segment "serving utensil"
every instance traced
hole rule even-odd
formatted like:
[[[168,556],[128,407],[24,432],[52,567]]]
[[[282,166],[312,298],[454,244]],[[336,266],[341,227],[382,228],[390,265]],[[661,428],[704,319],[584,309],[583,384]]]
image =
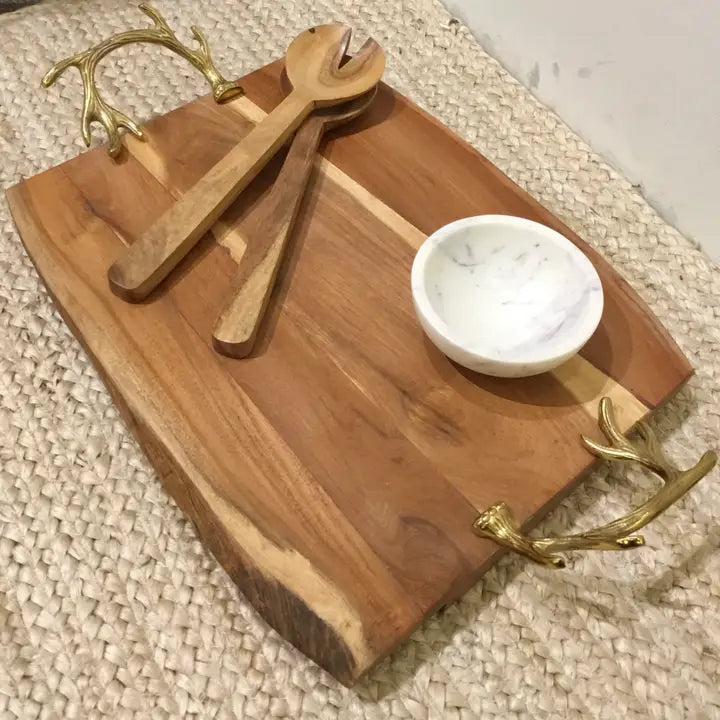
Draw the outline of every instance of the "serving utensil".
[[[222,214],[299,126],[314,108],[337,105],[366,93],[378,83],[384,70],[385,60],[383,50],[370,38],[351,59],[341,66],[351,35],[351,29],[341,24],[330,24],[310,28],[299,35],[290,45],[286,54],[285,69],[293,89],[280,104],[143,234],[140,239],[124,252],[109,269],[108,276],[111,288],[118,295],[127,301],[141,301],[160,283]]]
[[[316,152],[324,133],[354,119],[368,107],[376,95],[376,87],[367,93],[346,103],[316,111],[301,125],[293,140],[287,156],[271,190],[261,201],[250,232],[248,247],[241,260],[238,281],[234,292],[218,319],[213,334],[213,345],[218,352],[236,358],[245,357],[252,351],[257,333],[271,294],[284,251],[309,180],[316,156]]]

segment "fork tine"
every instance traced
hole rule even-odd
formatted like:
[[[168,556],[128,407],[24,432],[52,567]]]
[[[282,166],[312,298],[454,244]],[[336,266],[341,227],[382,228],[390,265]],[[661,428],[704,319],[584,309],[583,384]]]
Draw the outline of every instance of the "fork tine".
[[[336,73],[338,77],[347,77],[359,72],[363,66],[379,53],[384,56],[381,46],[372,38],[368,38],[356,54],[341,66]]]
[[[352,34],[352,30],[350,27],[346,27],[341,38],[337,41],[336,51],[332,62],[334,69],[339,68],[343,62],[344,57],[347,53]]]

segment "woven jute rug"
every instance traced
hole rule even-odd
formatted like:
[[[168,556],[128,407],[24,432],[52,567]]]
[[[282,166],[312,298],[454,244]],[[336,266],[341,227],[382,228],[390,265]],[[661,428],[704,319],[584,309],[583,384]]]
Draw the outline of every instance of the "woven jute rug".
[[[164,490],[123,424],[83,351],[59,318],[23,250],[2,199],[0,211],[0,718],[329,718],[720,718],[720,486],[717,470],[646,530],[647,548],[631,552],[577,554],[567,571],[550,571],[509,556],[460,601],[429,621],[355,689],[346,690],[288,645],[263,623],[208,553]],[[281,55],[289,39],[309,25],[339,19],[375,36],[388,51],[388,80],[468,140],[602,252],[649,303],[697,367],[697,376],[653,421],[670,457],[687,467],[720,438],[720,273],[695,245],[662,221],[633,188],[479,48],[468,31],[432,0],[161,1],[156,5],[188,44],[193,22],[207,31],[220,69],[228,76],[239,76]],[[77,127],[82,88],[73,70],[47,92],[38,83],[49,64],[111,34],[149,22],[132,4],[113,0],[52,0],[0,16],[0,182],[4,188],[83,151]],[[141,122],[207,91],[202,78],[182,60],[161,49],[135,46],[113,54],[99,74],[107,97]],[[594,526],[626,512],[658,487],[655,477],[600,468],[542,524],[544,533],[564,533]]]

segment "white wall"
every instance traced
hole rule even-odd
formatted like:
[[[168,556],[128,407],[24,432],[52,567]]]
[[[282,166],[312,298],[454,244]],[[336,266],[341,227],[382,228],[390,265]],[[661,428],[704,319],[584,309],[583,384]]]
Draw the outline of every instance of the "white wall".
[[[715,0],[452,0],[444,0],[450,11],[467,23],[486,51],[498,60],[635,185],[639,183],[646,198],[669,222],[696,239],[715,260],[720,260],[720,3]]]

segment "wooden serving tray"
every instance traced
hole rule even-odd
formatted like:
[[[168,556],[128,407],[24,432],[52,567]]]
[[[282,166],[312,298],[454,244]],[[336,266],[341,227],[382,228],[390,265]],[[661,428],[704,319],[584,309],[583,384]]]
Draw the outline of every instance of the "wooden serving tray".
[[[659,405],[691,375],[691,366],[641,300],[598,254],[460,138],[385,85],[368,114],[324,146],[254,356],[242,361],[219,356],[210,347],[213,324],[230,291],[246,238],[222,228],[202,242],[156,294],[140,306],[127,304],[110,293],[105,272],[124,244],[130,243],[281,98],[278,62],[244,78],[247,96],[221,107],[204,97],[149,123],[146,143],[131,138],[119,163],[98,148],[8,190],[12,213],[24,243],[63,316],[84,345],[169,492],[195,524],[201,537],[255,607],[281,634],[343,682],[352,683],[411,632],[426,614],[462,595],[502,554],[496,545],[473,534],[472,524],[481,509],[505,499],[528,528],[550,510],[595,461],[578,439],[581,433],[602,440],[596,424],[598,398],[611,395],[624,430]],[[412,309],[409,274],[416,247],[436,228],[459,217],[504,212],[543,222],[566,235],[590,257],[602,279],[606,303],[601,326],[579,356],[554,372],[536,378],[504,380],[480,376],[454,365],[425,339]],[[252,223],[253,204],[277,173],[279,158],[256,180],[226,216]]]

